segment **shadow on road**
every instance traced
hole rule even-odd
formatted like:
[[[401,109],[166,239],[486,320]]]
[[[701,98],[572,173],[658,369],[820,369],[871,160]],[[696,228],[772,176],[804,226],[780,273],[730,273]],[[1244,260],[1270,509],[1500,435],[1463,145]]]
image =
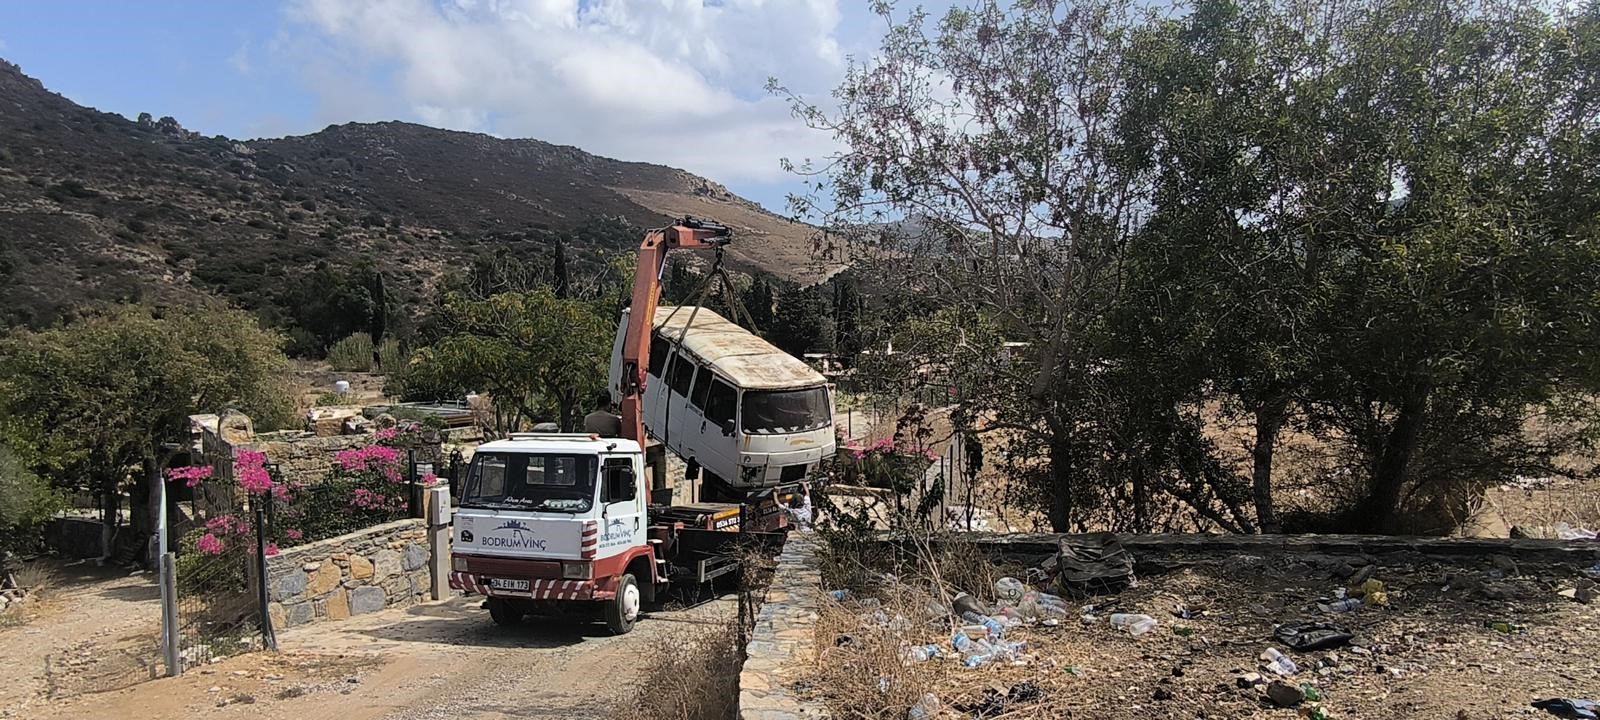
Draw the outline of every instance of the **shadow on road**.
[[[495,624],[486,610],[480,608],[482,598],[456,598],[443,603],[413,606],[404,611],[404,617],[384,624],[357,630],[360,634],[382,640],[449,645],[514,648],[557,648],[580,643],[589,638],[610,636],[605,627],[586,618],[569,616],[531,617],[518,626],[503,627]]]

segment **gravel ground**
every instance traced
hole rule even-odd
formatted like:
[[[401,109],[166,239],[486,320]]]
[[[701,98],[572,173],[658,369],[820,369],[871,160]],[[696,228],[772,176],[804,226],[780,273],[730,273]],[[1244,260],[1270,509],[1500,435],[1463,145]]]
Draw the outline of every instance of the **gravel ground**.
[[[511,629],[495,627],[477,598],[459,598],[291,629],[280,634],[280,652],[240,656],[169,679],[160,679],[121,690],[52,701],[35,696],[23,718],[142,718],[149,720],[206,717],[258,720],[425,720],[437,718],[608,718],[633,697],[634,679],[646,672],[640,661],[666,643],[732,618],[738,604],[730,597],[693,608],[659,611],[644,617],[629,635],[610,637],[602,625],[555,621],[533,622]]]

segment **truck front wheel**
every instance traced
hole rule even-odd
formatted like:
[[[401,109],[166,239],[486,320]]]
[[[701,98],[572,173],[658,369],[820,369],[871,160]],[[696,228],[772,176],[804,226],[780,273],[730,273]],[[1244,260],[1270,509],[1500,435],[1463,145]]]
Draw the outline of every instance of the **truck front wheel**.
[[[605,604],[604,614],[606,625],[612,634],[620,635],[631,631],[638,617],[641,606],[641,594],[634,576],[630,573],[625,573],[619,578],[615,597]]]
[[[525,614],[523,605],[515,601],[502,598],[489,598],[486,603],[491,617],[494,623],[501,626],[512,626],[520,623]]]

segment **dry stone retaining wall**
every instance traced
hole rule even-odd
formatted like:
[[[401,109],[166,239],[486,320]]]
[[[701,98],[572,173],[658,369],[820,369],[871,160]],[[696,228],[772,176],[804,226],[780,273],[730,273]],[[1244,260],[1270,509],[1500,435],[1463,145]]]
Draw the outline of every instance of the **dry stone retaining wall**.
[[[772,581],[746,647],[746,658],[739,677],[739,716],[741,720],[810,720],[830,717],[822,705],[802,701],[794,696],[788,687],[810,673],[815,654],[815,624],[818,618],[821,581],[814,536],[811,532],[792,532],[777,559]]]
[[[269,614],[275,628],[291,627],[321,620],[340,620],[390,607],[409,605],[422,601],[431,588],[430,556],[426,527],[422,519],[408,519],[377,526],[358,532],[295,547],[268,559]]]

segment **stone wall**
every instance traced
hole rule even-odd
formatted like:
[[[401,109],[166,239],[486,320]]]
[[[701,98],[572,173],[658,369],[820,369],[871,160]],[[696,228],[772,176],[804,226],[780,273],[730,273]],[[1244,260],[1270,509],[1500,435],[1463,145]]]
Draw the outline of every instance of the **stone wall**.
[[[424,600],[431,586],[428,539],[425,523],[419,519],[407,519],[288,549],[268,560],[269,611],[275,628],[286,628],[321,620],[340,620],[390,607],[409,605]]]
[[[45,545],[63,557],[76,559],[89,558],[99,558],[102,554],[102,530],[101,523],[96,517],[69,517],[54,518],[46,525],[45,536]]]
[[[266,454],[268,463],[275,463],[279,465],[284,477],[310,483],[329,474],[336,452],[364,447],[373,443],[373,438],[370,434],[344,435],[321,437],[306,433],[281,432],[258,435],[248,447]]]
[[[741,720],[799,720],[830,717],[822,704],[804,702],[793,695],[788,686],[810,674],[815,656],[815,632],[821,589],[821,578],[817,563],[815,539],[811,532],[794,532],[789,534],[783,550],[778,557],[771,585],[760,609],[746,649],[746,658],[739,677],[739,716]]]

